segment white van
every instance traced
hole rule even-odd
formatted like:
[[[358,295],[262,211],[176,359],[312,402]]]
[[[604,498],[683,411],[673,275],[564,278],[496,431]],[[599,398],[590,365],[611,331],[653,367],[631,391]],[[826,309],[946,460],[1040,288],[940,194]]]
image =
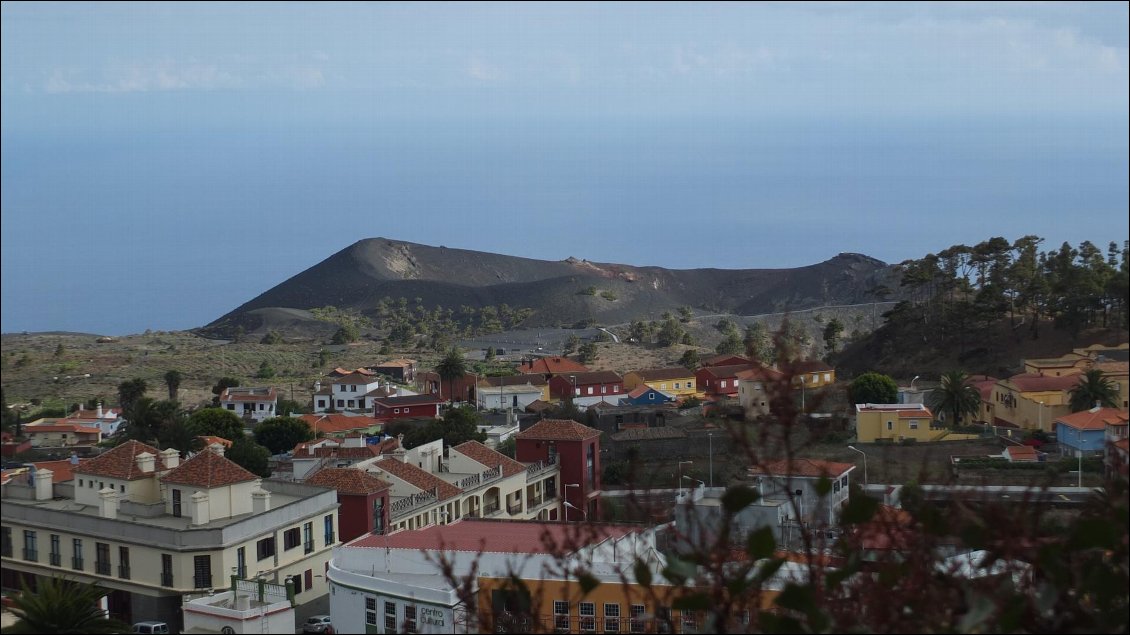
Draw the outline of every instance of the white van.
[[[166,623],[158,621],[144,621],[133,624],[132,632],[136,634],[155,635],[168,635],[170,632]]]

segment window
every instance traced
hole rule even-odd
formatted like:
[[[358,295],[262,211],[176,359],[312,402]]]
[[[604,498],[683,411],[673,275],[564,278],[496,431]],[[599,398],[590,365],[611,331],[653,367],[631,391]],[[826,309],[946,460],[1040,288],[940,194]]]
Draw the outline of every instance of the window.
[[[194,556],[194,588],[212,588],[211,555]]]
[[[725,380],[721,380],[720,385],[721,388],[726,388],[727,384],[727,381]]]
[[[579,604],[580,624],[580,630],[584,632],[591,632],[595,631],[595,602],[582,602]]]
[[[80,478],[79,481],[79,487],[83,487],[84,485],[84,479]]]
[[[324,518],[324,538],[325,546],[331,546],[335,541],[333,515],[326,515]]]
[[[409,407],[405,407],[404,409],[403,407],[403,411],[405,414],[409,413],[410,409]]]
[[[556,631],[566,633],[570,631],[569,604],[567,601],[555,600],[553,604],[554,622],[554,627]]]
[[[239,547],[237,550],[237,566],[236,574],[240,579],[246,578],[247,574],[246,559],[246,551],[245,547]]]
[[[646,606],[642,604],[632,604],[630,607],[630,632],[635,633],[642,633],[646,632],[646,624],[645,620],[646,610]]]
[[[414,605],[405,605],[404,609],[405,613],[404,622],[406,633],[417,633],[417,607]]]
[[[337,407],[339,408],[343,408],[345,403],[344,400],[340,399],[338,399],[337,402]]]
[[[313,578],[312,569],[307,569],[304,574],[304,579],[306,588],[309,589],[312,587],[313,581],[312,583]]]
[[[72,540],[72,548],[73,552],[72,559],[72,569],[82,571],[84,567],[83,556],[83,545],[82,540],[77,538]]]
[[[257,542],[257,560],[262,560],[274,556],[276,551],[275,538],[273,536],[261,540]]]
[[[109,544],[97,542],[96,545],[96,573],[102,575],[110,575],[110,569],[111,569],[109,553]]]
[[[918,421],[919,420],[913,419],[909,421],[909,428],[912,429],[918,429]]]
[[[172,489],[172,513],[174,517],[182,517],[182,494],[180,489]]]
[[[313,522],[306,522],[303,527],[303,535],[304,553],[308,554],[314,551],[313,528]]]
[[[618,633],[620,630],[620,606],[616,603],[604,603],[604,631],[607,633]]]
[[[230,410],[234,411],[235,409],[235,405],[234,403],[230,403],[227,405],[227,409]]]
[[[846,475],[841,478],[841,487],[846,488],[848,485],[848,476]]]
[[[607,386],[603,385],[602,384],[601,389],[602,394],[607,394],[608,390],[607,391]]]
[[[129,547],[119,546],[119,566],[118,577],[125,579],[130,579],[130,562]]]
[[[284,533],[284,551],[297,547],[300,543],[300,529],[296,527],[286,530]]]
[[[696,611],[688,610],[684,610],[682,613],[682,621],[683,625],[682,632],[687,633],[696,632],[698,620]]]
[[[318,401],[317,399],[318,408],[321,409],[325,408],[325,400],[321,399],[320,399]]]
[[[2,527],[2,555],[5,557],[12,557],[13,551],[13,547],[11,533],[11,528],[7,527]]]
[[[589,386],[587,390],[587,394],[590,395],[594,394],[594,388],[591,386]]]
[[[372,597],[365,597],[365,621],[366,625],[377,626],[377,600]]]
[[[384,619],[385,633],[389,633],[392,634],[397,632],[396,628],[397,616],[396,605],[394,602],[384,601]]]
[[[355,385],[350,385],[349,388],[350,390],[348,391],[352,392],[356,392],[357,390],[357,386]]]
[[[394,414],[398,414],[400,413],[400,409],[398,408],[394,408]]]
[[[887,429],[888,431],[892,431],[893,429],[893,422],[891,421],[887,421]]]
[[[60,537],[56,534],[50,534],[50,548],[49,561],[52,566],[60,566],[61,561],[60,546]]]
[[[173,573],[172,554],[162,554],[161,557],[162,566],[161,579],[161,585],[167,587],[173,587]]]
[[[690,389],[693,388],[693,382],[688,381],[686,384],[686,389]]]
[[[289,576],[288,575],[287,579],[293,582],[295,593],[296,595],[301,593],[304,587],[303,584],[303,579],[300,573],[299,575]]]

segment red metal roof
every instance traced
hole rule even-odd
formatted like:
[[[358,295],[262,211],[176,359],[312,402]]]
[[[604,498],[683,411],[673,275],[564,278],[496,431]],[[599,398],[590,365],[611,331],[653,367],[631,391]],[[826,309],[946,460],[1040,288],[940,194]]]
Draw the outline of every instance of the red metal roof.
[[[462,519],[448,525],[435,525],[421,529],[393,533],[386,536],[366,535],[351,542],[346,546],[357,547],[439,551],[460,551],[489,553],[546,554],[550,545],[564,545],[583,540],[587,545],[609,538],[618,538],[641,530],[636,526],[591,524],[584,527],[579,538],[576,526],[562,523],[545,523],[529,521],[499,521]]]

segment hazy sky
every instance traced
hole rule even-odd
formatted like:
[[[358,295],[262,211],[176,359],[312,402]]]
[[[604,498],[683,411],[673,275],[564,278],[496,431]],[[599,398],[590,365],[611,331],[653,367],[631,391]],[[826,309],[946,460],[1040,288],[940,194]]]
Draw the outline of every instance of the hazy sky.
[[[849,250],[892,262],[995,236],[1042,235],[1052,244],[1125,240],[1128,234],[1128,5],[1124,3],[836,3],[660,4],[4,3],[0,8],[2,330],[69,330],[118,333],[197,327],[361,238],[376,236],[548,259],[569,257],[667,267],[773,268],[812,264]]]

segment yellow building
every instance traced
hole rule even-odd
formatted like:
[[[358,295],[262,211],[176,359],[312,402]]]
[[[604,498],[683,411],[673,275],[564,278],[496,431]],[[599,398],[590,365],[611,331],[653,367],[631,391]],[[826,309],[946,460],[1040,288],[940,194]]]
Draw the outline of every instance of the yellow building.
[[[987,410],[991,411],[993,424],[1049,432],[1053,429],[1055,419],[1070,413],[1069,403],[1070,397],[1069,392],[1079,380],[1080,374],[1054,375],[1043,375],[1024,373],[1005,379],[998,380],[992,389]]]
[[[944,432],[944,428],[932,429],[933,415],[929,408],[922,404],[856,404],[856,432],[859,443],[871,443],[879,441],[901,442],[906,439],[914,439],[919,442],[927,442],[935,440]]]
[[[668,394],[677,400],[696,395],[697,390],[694,371],[681,367],[665,368],[651,369],[629,372],[623,376],[625,390],[629,392],[641,385],[646,385],[655,390]]]
[[[811,360],[793,363],[785,372],[793,376],[794,387],[798,388],[802,386],[807,389],[824,387],[835,383],[835,371],[833,367],[819,360]]]

